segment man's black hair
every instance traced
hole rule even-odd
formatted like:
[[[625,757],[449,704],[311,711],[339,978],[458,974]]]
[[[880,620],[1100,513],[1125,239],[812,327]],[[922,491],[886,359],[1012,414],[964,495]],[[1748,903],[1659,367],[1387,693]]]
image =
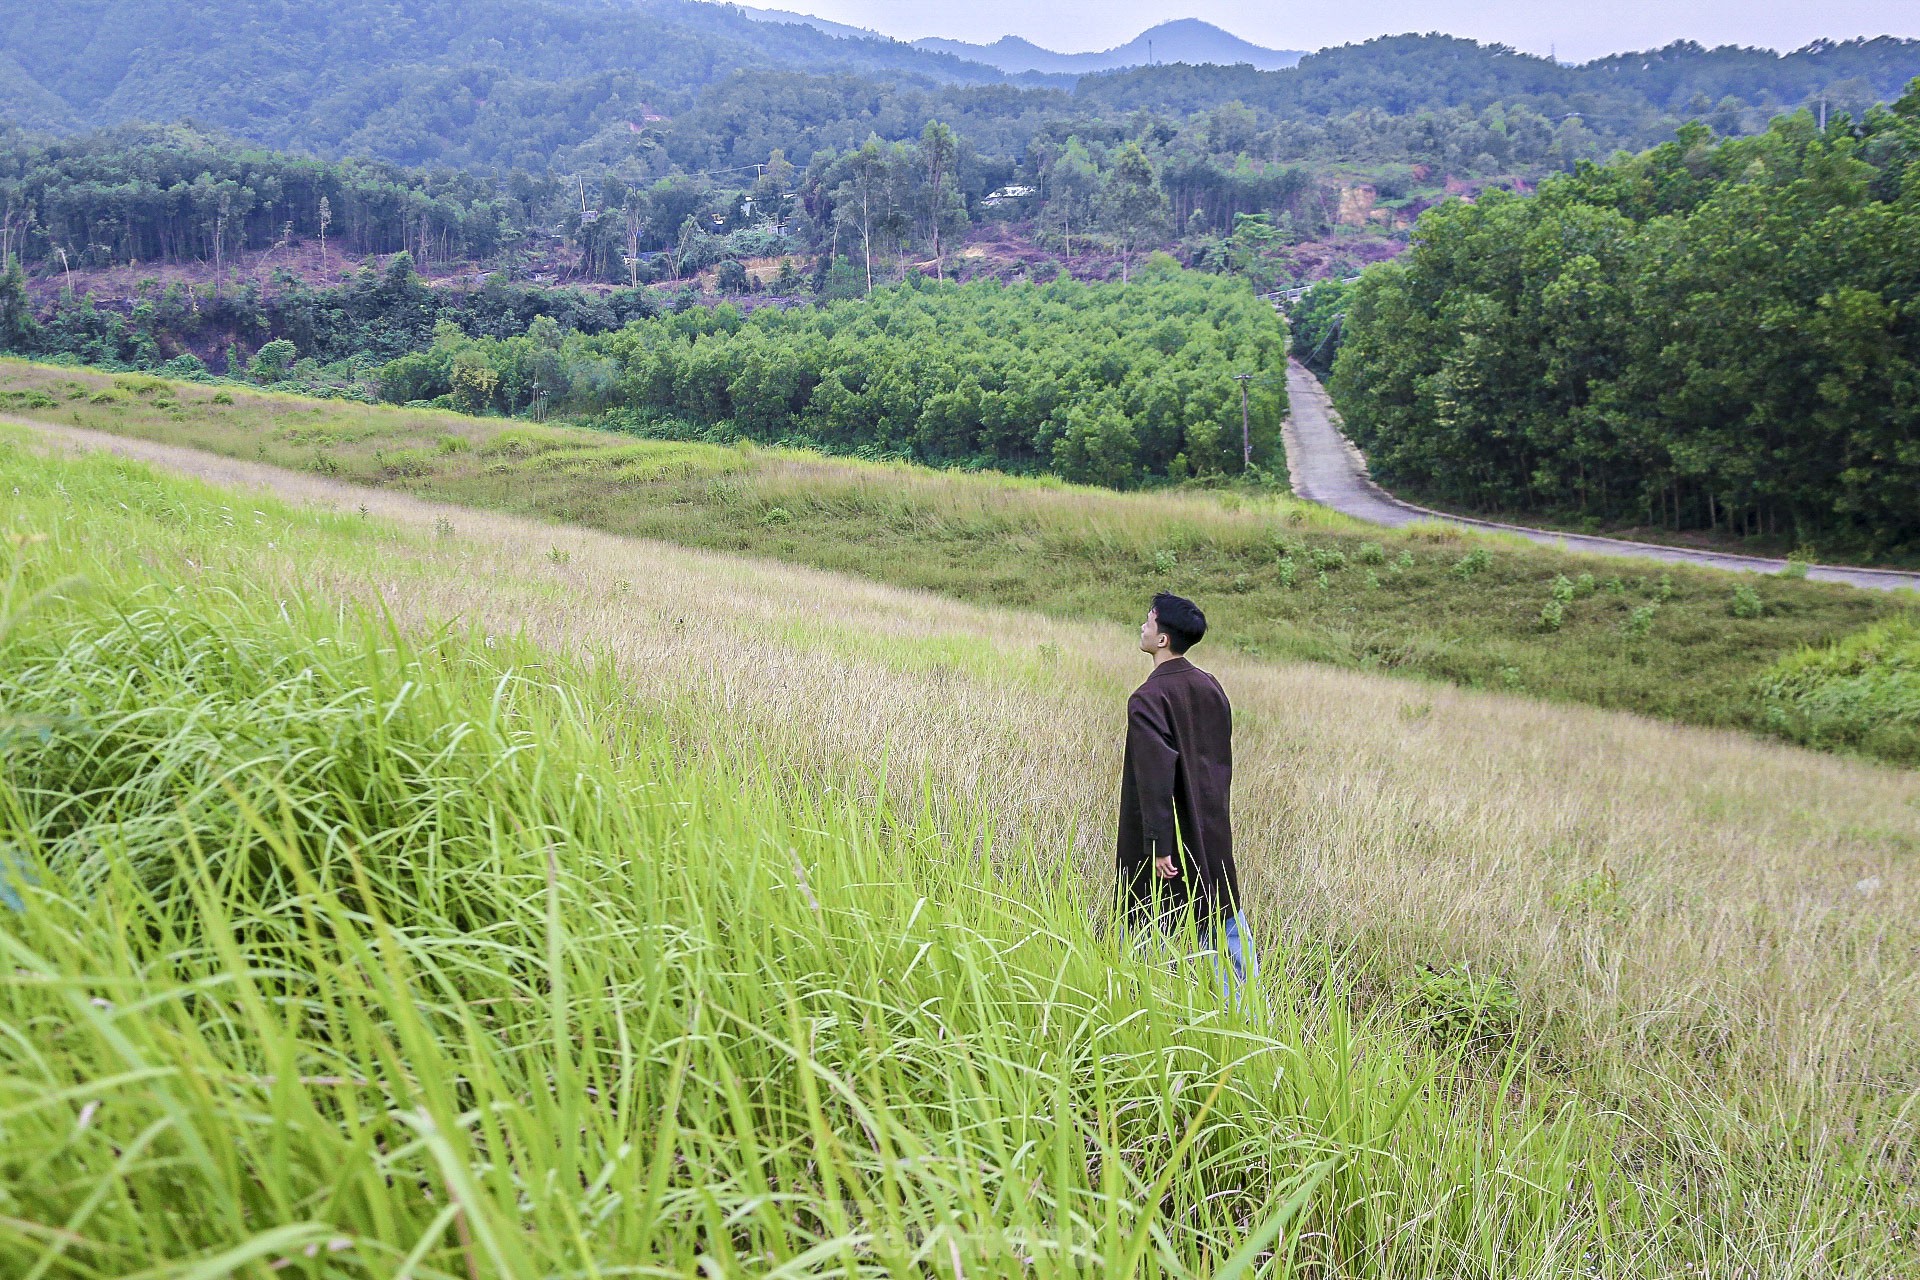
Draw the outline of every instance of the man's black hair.
[[[1164,591],[1153,598],[1152,604],[1159,630],[1168,637],[1170,650],[1176,655],[1183,654],[1193,645],[1202,639],[1207,629],[1205,614],[1190,600]]]

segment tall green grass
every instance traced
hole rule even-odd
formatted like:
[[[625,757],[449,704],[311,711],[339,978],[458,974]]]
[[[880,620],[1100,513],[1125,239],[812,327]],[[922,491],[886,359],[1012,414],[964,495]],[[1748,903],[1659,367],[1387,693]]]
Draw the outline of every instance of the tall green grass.
[[[893,808],[854,778],[797,774],[764,742],[691,753],[673,731],[675,708],[638,703],[612,671],[452,628],[427,636],[206,566],[205,542],[375,537],[267,503],[237,514],[205,491],[104,461],[47,462],[0,450],[0,480],[20,490],[0,551],[0,845],[15,906],[0,905],[0,1271],[22,1277],[841,1275],[1637,1276],[1681,1271],[1819,1276],[1876,1274],[1885,1245],[1843,1199],[1799,1205],[1777,1233],[1733,1232],[1769,1188],[1677,1146],[1671,1159],[1614,1157],[1615,1119],[1531,1062],[1527,1045],[1440,1039],[1383,1015],[1349,1016],[1341,969],[1307,955],[1271,955],[1252,1002],[1226,1011],[1206,963],[1135,955],[1084,893],[1042,871],[1062,863],[935,805]]]

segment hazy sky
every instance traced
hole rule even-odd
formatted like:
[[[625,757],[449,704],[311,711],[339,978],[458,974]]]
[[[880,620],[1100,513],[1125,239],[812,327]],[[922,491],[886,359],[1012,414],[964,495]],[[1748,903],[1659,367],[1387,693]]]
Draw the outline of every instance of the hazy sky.
[[[1014,33],[1051,49],[1072,52],[1109,48],[1164,20],[1182,17],[1202,18],[1263,46],[1311,50],[1388,33],[1435,30],[1576,60],[1688,38],[1710,45],[1730,43],[1791,49],[1823,36],[1839,39],[1863,35],[1920,36],[1920,2],[1907,0],[1614,0],[1610,3],[1527,0],[1357,0],[1336,4],[1237,0],[847,0],[753,0],[761,6],[804,12],[907,39],[935,35],[983,42]]]

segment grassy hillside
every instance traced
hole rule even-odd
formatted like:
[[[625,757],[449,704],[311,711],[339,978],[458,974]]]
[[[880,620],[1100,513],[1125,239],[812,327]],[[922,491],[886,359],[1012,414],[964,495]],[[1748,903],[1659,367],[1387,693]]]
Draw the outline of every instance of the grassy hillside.
[[[0,361],[0,411],[199,448],[452,501],[711,549],[767,556],[983,603],[1027,607],[1061,617],[1132,621],[1150,592],[1167,586],[1204,599],[1221,645],[1269,658],[1293,657],[1639,712],[1697,724],[1765,730],[1770,723],[1755,683],[1779,658],[1914,610],[1910,599],[1834,585],[1581,557],[1431,526],[1398,533],[1366,527],[1281,496],[1194,492],[1124,495],[1047,483],[823,459],[809,454],[660,443],[589,431],[287,397]]]
[[[119,460],[56,461],[3,444],[0,483],[14,495],[0,557],[4,982],[0,982],[0,1257],[8,1274],[546,1275],[634,1266],[882,1274],[1220,1274],[1277,1249],[1279,1276],[1901,1275],[1920,1245],[1912,1188],[1913,972],[1918,794],[1910,776],[1802,752],[1571,709],[1212,655],[1242,714],[1240,820],[1267,965],[1257,1006],[1223,1016],[1205,974],[1133,958],[1091,926],[1117,762],[1113,715],[1139,668],[1122,628],[1067,625],[782,566],[661,548],[295,477],[287,488],[334,513],[163,478]]]

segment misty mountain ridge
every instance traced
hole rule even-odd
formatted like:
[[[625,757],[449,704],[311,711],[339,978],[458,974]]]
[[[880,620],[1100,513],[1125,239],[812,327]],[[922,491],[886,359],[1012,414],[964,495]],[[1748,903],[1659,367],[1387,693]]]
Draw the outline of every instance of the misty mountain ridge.
[[[886,34],[793,11],[734,6],[744,16],[767,23],[801,25],[836,38],[906,44],[915,49],[989,67],[1029,83],[1035,78],[1056,78],[1060,87],[1069,87],[1074,76],[1159,64],[1248,65],[1263,71],[1291,68],[1304,56],[1304,51],[1270,49],[1254,44],[1202,20],[1187,18],[1161,23],[1124,44],[1099,52],[1065,53],[1051,50],[1018,36],[1007,35],[988,45],[940,37],[927,37],[901,43]]]
[[[1294,67],[1306,51],[1268,49],[1245,40],[1205,21],[1188,18],[1161,23],[1122,45],[1100,52],[1058,53],[1016,36],[1005,36],[988,46],[933,36],[912,41],[914,47],[992,66],[1014,75],[1028,72],[1079,75],[1157,64],[1250,65],[1259,70],[1270,71]]]

